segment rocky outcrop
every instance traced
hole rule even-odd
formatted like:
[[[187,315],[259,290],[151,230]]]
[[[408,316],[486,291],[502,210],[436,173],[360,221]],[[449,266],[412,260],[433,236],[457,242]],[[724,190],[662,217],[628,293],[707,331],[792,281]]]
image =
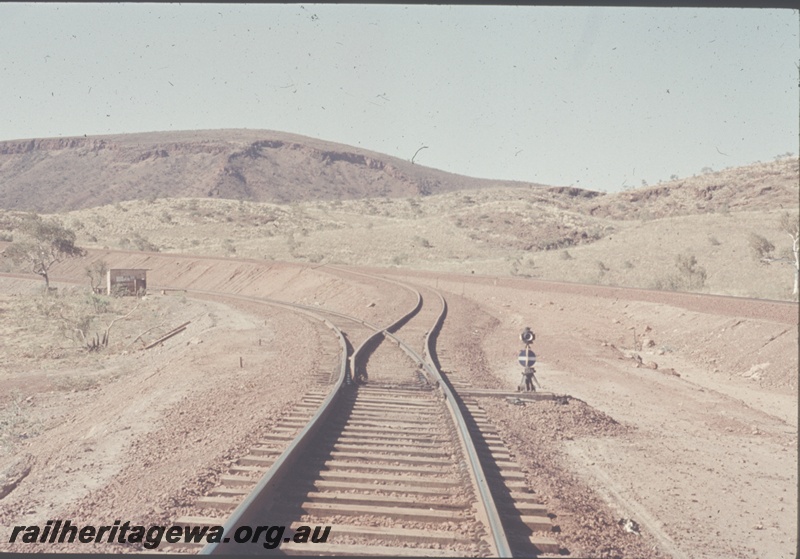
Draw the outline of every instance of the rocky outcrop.
[[[126,200],[168,197],[215,197],[279,203],[310,200],[352,199],[378,196],[399,197],[424,196],[456,190],[528,185],[510,181],[492,181],[461,176],[414,164],[408,161],[358,148],[280,132],[245,130],[217,130],[149,133],[88,137],[34,139],[0,142],[0,208],[54,212],[115,203]]]

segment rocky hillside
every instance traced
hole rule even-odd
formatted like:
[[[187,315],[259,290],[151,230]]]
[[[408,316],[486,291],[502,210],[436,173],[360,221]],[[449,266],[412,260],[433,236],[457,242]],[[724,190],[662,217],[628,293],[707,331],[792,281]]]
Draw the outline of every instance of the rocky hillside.
[[[739,211],[797,210],[800,191],[798,157],[785,157],[774,161],[757,163],[675,180],[657,185],[623,192],[599,200],[588,208],[589,215],[619,219],[647,219]]]
[[[482,180],[439,171],[396,158],[352,147],[280,132],[241,130],[167,132],[72,138],[38,139],[0,142],[0,208],[57,212],[111,204],[128,200],[163,198],[218,198],[282,204],[309,200],[345,200],[372,197],[408,197],[498,186],[529,186],[525,183]]]

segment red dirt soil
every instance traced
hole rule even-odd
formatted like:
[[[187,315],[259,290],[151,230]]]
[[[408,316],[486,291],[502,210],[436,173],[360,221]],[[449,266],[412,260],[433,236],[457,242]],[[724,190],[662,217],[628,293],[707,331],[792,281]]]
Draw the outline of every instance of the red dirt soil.
[[[448,300],[448,316],[438,341],[443,369],[457,371],[478,387],[515,389],[521,372],[516,360],[519,331],[528,324],[536,333],[537,377],[544,389],[576,398],[558,408],[551,401],[513,405],[502,399],[480,401],[554,517],[559,542],[575,557],[795,557],[797,526],[797,304],[522,280],[371,269],[390,278],[438,288]],[[69,518],[75,523],[111,524],[116,518],[149,524],[171,521],[186,503],[205,493],[229,460],[272,426],[309,387],[306,372],[316,367],[333,368],[339,355],[331,331],[307,318],[257,305],[196,301],[198,312],[212,312],[218,320],[201,322],[157,349],[114,358],[131,361],[130,373],[86,392],[34,392],[25,410],[47,425],[40,435],[17,442],[10,455],[0,456],[0,472],[21,459],[31,465],[30,473],[0,503],[0,552],[111,552],[109,544],[58,546],[7,543],[12,526]],[[319,267],[173,255],[96,251],[89,258],[104,258],[114,267],[147,267],[154,298],[159,287],[211,290],[273,298],[326,307],[384,325],[412,304],[410,293],[395,286]],[[87,259],[60,264],[53,278],[82,282]],[[641,536],[625,532],[616,521],[632,517],[641,527]],[[269,340],[268,348],[256,346],[257,338]],[[243,354],[246,368],[238,369],[238,356]]]

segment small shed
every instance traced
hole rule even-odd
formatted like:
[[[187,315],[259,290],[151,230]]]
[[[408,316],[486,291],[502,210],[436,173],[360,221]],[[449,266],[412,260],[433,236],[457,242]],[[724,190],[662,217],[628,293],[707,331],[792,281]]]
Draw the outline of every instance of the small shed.
[[[125,295],[140,296],[146,294],[146,277],[147,269],[109,269],[107,273],[107,295],[115,294],[124,296]]]

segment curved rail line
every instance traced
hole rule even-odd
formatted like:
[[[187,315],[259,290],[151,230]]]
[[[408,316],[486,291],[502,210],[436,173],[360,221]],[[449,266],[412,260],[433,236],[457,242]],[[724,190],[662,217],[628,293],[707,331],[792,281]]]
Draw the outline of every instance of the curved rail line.
[[[415,461],[398,459],[397,453],[405,450],[411,455],[411,446],[418,438],[424,440],[430,434],[413,430],[421,417],[428,417],[431,424],[439,424],[446,417],[435,413],[431,396],[446,408],[446,416],[449,416],[453,443],[459,448],[448,460],[452,466],[458,465],[470,481],[463,480],[471,489],[473,499],[467,503],[473,521],[482,526],[480,539],[486,547],[478,554],[511,558],[512,552],[485,470],[487,456],[480,457],[473,437],[479,437],[470,406],[465,404],[439,369],[436,357],[435,340],[447,314],[447,304],[441,293],[429,287],[424,287],[435,294],[441,306],[434,323],[426,328],[421,355],[397,334],[415,318],[423,307],[423,297],[419,290],[398,281],[353,271],[333,268],[337,271],[394,284],[412,293],[416,301],[412,308],[386,327],[380,327],[367,321],[332,310],[267,298],[189,289],[187,293],[273,305],[303,314],[322,323],[333,332],[338,339],[341,355],[338,374],[333,387],[326,396],[314,397],[309,401],[318,406],[312,416],[258,480],[249,492],[235,492],[245,496],[224,523],[225,534],[233,533],[237,527],[262,525],[265,506],[287,485],[291,485],[291,477],[319,443],[320,437],[327,438],[332,450],[338,445],[330,429],[337,421],[336,411],[346,411],[359,421],[396,422],[396,428],[407,442],[393,441],[375,434],[361,435],[380,454],[370,456],[378,462],[392,461],[396,464],[411,463],[408,467],[394,466],[395,471],[414,470]],[[383,387],[382,392],[374,391],[369,381],[365,386],[358,386],[351,375],[365,367],[372,351],[388,338],[418,367],[420,385],[414,390],[408,384]],[[395,537],[416,543],[430,541],[422,530],[383,530],[361,526],[363,532],[375,534],[389,542]],[[290,546],[275,551],[287,553],[349,554],[358,549],[351,546],[329,546],[325,549],[312,545]],[[437,548],[393,547],[384,542],[374,546],[361,546],[371,554],[398,555],[405,552],[436,554]],[[371,332],[348,357],[350,346],[345,332],[333,320],[359,325]],[[199,552],[203,554],[242,553],[243,547],[234,548],[232,543],[208,544]],[[390,495],[408,493],[421,493],[421,502],[413,502],[418,508],[425,496],[437,494],[436,490],[402,486],[392,486]],[[440,545],[441,555],[447,555],[448,543],[456,546],[451,550],[461,555],[467,554],[450,531],[450,540],[432,540]],[[352,492],[366,489],[350,482],[352,489],[338,494],[345,506],[348,501],[359,502]],[[408,507],[405,513],[412,522],[425,515],[425,509]],[[425,454],[435,455],[444,443],[432,439]],[[419,472],[426,472],[424,464],[437,464],[437,459],[417,459],[422,466],[415,469]],[[359,408],[358,395],[363,391],[371,401]],[[463,523],[467,517],[450,514],[447,518]],[[265,552],[261,547],[249,544],[249,551]],[[349,446],[354,447],[354,435],[350,432]],[[340,425],[344,441],[347,435],[345,426]],[[444,508],[458,508],[452,503],[443,503]],[[340,450],[333,450],[330,454],[347,455]],[[415,479],[417,484],[425,474],[420,473]],[[312,407],[312,403],[300,404],[306,408]],[[459,483],[450,485],[459,488],[465,484]],[[387,393],[392,393],[392,399],[387,399]],[[412,418],[409,412],[419,415]],[[303,522],[309,524],[307,515]],[[381,501],[373,500],[372,505]]]
[[[314,416],[264,475],[251,492],[233,512],[224,525],[227,534],[241,525],[256,524],[255,517],[257,512],[269,498],[288,477],[294,465],[299,463],[326,422],[330,422],[330,415],[345,396],[345,389],[351,381],[349,371],[358,371],[369,347],[382,339],[390,339],[417,364],[432,387],[442,391],[447,409],[458,435],[457,440],[469,465],[468,470],[477,494],[477,519],[488,528],[492,555],[505,557],[511,555],[507,540],[489,489],[476,451],[457,401],[432,359],[422,357],[394,333],[419,312],[423,303],[421,293],[408,286],[395,281],[362,274],[367,277],[393,283],[410,291],[415,295],[416,303],[413,308],[391,324],[382,328],[361,319],[325,309],[273,300],[194,290],[188,293],[205,294],[266,303],[297,310],[322,321],[338,335],[343,353],[340,375],[330,394],[322,403]],[[350,369],[344,357],[347,346],[344,334],[330,321],[322,317],[323,314],[363,325],[373,330],[373,334],[363,341],[353,353],[349,360]],[[444,298],[439,294],[441,309],[433,326],[428,329],[425,341],[425,354],[432,354],[431,346],[435,331],[443,322],[446,309]],[[208,544],[200,553],[209,554],[231,551],[231,544]],[[397,552],[397,547],[386,551],[391,554]],[[306,547],[307,552],[314,549]]]
[[[478,489],[485,521],[489,526],[495,549],[499,557],[511,557],[511,549],[490,487],[464,416],[463,405],[451,385],[442,373],[434,359],[435,353],[434,340],[444,321],[447,311],[446,299],[436,290],[429,288],[438,297],[441,307],[435,322],[426,332],[424,344],[424,359],[395,336],[387,332],[388,336],[401,346],[413,359],[422,364],[430,376],[442,390],[453,420],[457,427],[464,450],[470,464],[470,473],[473,477],[473,482]],[[407,284],[385,278],[380,279],[398,285],[415,293],[418,299],[417,308],[421,307],[422,297],[420,292]],[[351,274],[369,277],[374,277],[358,272],[334,268]]]

